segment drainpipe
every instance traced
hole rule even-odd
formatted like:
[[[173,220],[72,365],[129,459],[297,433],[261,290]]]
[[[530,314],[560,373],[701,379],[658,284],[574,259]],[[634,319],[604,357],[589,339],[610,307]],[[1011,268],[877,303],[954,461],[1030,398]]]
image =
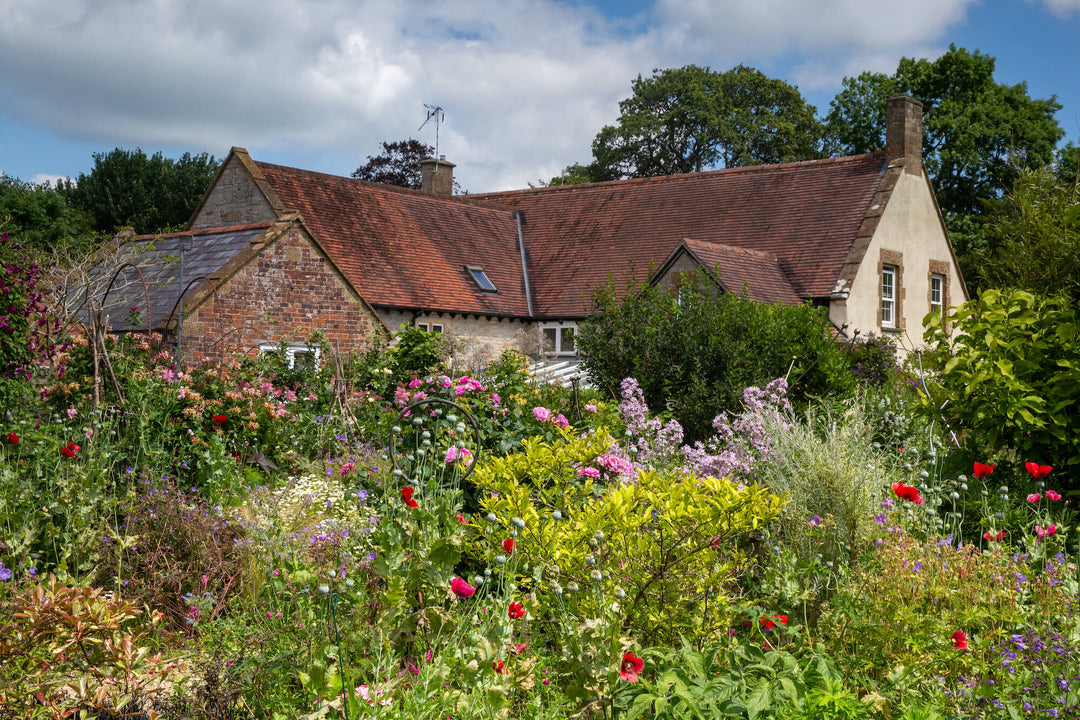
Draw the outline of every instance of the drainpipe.
[[[523,232],[522,228],[523,222],[523,211],[517,210],[515,214],[517,225],[517,233],[519,249],[522,265],[528,313],[529,317],[533,318],[533,306],[528,272],[526,255],[523,238]]]

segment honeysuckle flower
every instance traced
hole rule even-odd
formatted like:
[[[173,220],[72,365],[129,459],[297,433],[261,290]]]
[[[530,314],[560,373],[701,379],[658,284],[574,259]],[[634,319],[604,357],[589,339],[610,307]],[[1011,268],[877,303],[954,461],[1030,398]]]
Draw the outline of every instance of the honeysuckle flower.
[[[1052,501],[1056,501],[1061,499],[1061,494],[1053,490],[1047,490],[1045,493],[1046,498]]]
[[[20,444],[20,439],[18,435],[14,432],[8,432],[7,435],[7,440],[9,444],[16,445]]]
[[[454,577],[451,583],[451,589],[454,595],[461,598],[468,598],[475,594],[475,588],[462,578],[458,577]]]
[[[906,500],[918,505],[922,505],[924,501],[916,487],[907,485],[902,482],[897,482],[892,484],[892,489],[898,498]]]
[[[1027,502],[1031,503],[1035,503],[1041,500],[1042,496],[1038,493],[1032,493],[1026,496]]]
[[[1035,528],[1038,540],[1041,540],[1051,535],[1055,534],[1057,529],[1055,524],[1049,524],[1045,529],[1040,526],[1036,525]]]
[[[403,486],[401,492],[401,496],[406,505],[411,508],[418,508],[418,502],[412,498],[415,491],[415,488],[411,486]]]
[[[952,634],[953,647],[956,649],[961,650],[968,650],[968,646],[966,634],[961,630],[958,630]]]
[[[546,422],[552,419],[552,411],[543,407],[534,407],[533,412],[534,416],[538,422]]]
[[[637,657],[630,653],[625,653],[620,668],[620,679],[633,683],[638,681],[638,675],[642,673],[644,668],[644,663],[642,659]]]
[[[513,538],[507,538],[502,541],[502,546],[507,555],[512,555],[514,550],[514,546],[515,544]]]
[[[508,610],[508,617],[512,620],[518,619],[525,616],[527,613],[520,602],[510,602]]]
[[[996,465],[990,465],[974,462],[973,467],[973,474],[980,479],[985,478],[991,474],[995,469]]]
[[[224,414],[215,414],[211,417],[213,422],[220,425],[226,423],[228,419],[228,416]]]
[[[1052,471],[1052,466],[1040,465],[1034,462],[1025,462],[1025,467],[1028,472],[1033,478],[1038,479],[1044,477]]]

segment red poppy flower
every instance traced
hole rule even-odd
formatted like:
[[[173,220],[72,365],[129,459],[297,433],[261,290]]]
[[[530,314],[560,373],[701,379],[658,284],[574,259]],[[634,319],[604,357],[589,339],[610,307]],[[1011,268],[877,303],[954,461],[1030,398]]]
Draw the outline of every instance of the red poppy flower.
[[[401,492],[401,496],[406,505],[411,508],[418,508],[418,502],[412,498],[415,491],[415,488],[411,486],[403,486]]]
[[[464,516],[463,513],[459,513],[458,512],[457,517],[458,522],[463,524],[467,524],[467,521]]]
[[[964,650],[968,649],[968,645],[966,635],[962,630],[958,630],[952,634],[953,646],[954,648],[960,650]]]
[[[995,470],[996,465],[989,465],[975,462],[973,466],[973,474],[979,478],[985,478]]]
[[[897,482],[892,485],[893,492],[901,499],[906,500],[918,505],[922,505],[924,501],[921,497],[917,488],[913,486],[908,486],[901,482]]]
[[[66,446],[60,448],[60,453],[66,457],[71,458],[76,458],[77,454],[81,447],[72,442],[69,441]]]
[[[527,612],[519,602],[510,602],[508,610],[508,615],[511,620],[518,619],[525,616]]]
[[[774,628],[776,624],[773,619],[765,617],[759,619],[759,622],[766,628]],[[786,615],[777,614],[772,617],[784,625],[788,624],[789,617]]]
[[[1053,468],[1050,466],[1038,464],[1030,461],[1025,463],[1025,467],[1031,476],[1036,479],[1044,477],[1051,472]]]
[[[512,538],[507,538],[502,541],[502,546],[504,550],[508,555],[512,555],[514,548],[515,543]]]
[[[639,674],[643,672],[644,666],[643,660],[630,653],[626,653],[622,661],[620,669],[620,678],[628,682],[637,682]]]
[[[1002,528],[997,534],[993,534],[989,531],[984,532],[983,537],[986,540],[991,541],[1001,541],[1005,536],[1005,532]]]
[[[451,583],[451,590],[457,597],[464,598],[470,598],[475,592],[475,588],[463,579],[459,577],[454,577]]]
[[[18,435],[12,431],[7,434],[7,439],[10,444],[15,445],[20,444],[20,439]]]
[[[213,422],[220,425],[226,423],[228,419],[228,416],[224,414],[216,414],[212,416]]]
[[[492,666],[494,671],[498,674],[505,674],[504,665],[504,661],[493,661]]]

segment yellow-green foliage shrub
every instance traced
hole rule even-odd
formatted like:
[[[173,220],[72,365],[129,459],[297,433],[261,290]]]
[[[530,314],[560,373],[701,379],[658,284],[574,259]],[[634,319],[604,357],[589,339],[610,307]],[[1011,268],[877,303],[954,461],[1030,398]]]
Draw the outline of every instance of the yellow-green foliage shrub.
[[[516,574],[535,599],[536,615],[564,611],[580,620],[607,617],[614,622],[613,630],[644,644],[677,644],[679,635],[708,638],[727,631],[732,581],[750,560],[747,537],[775,519],[781,507],[781,499],[756,485],[742,486],[727,480],[677,472],[637,471],[618,473],[603,469],[595,479],[585,469],[616,465],[610,459],[611,438],[602,433],[575,439],[566,431],[561,442],[525,441],[524,452],[491,461],[477,470],[474,481],[481,491],[482,511],[474,520],[486,536],[477,559],[490,568]],[[504,541],[514,541],[508,558]]]

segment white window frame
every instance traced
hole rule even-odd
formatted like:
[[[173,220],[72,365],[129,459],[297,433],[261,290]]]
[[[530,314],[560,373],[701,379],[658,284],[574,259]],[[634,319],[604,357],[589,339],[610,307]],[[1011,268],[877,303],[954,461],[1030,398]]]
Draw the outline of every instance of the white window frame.
[[[943,314],[944,302],[945,276],[939,273],[931,273],[930,278],[930,311],[939,315]]]
[[[881,326],[891,328],[896,327],[896,295],[897,289],[896,285],[897,269],[894,265],[883,265],[881,276]]]
[[[289,369],[295,369],[296,354],[312,354],[314,357],[314,367],[318,369],[321,359],[321,348],[317,346],[313,346],[305,344],[288,344],[285,348],[285,353]],[[276,352],[281,349],[281,344],[264,343],[259,345],[260,355],[265,353]]]
[[[549,330],[554,331],[555,339],[554,349],[546,352],[552,353],[557,356],[572,356],[577,354],[576,346],[577,324],[547,324],[540,327],[546,338]],[[573,337],[573,347],[567,350],[562,348],[563,342],[563,331],[570,330]]]
[[[444,325],[440,323],[417,322],[414,326],[426,332],[430,331],[431,332],[440,333],[440,334],[444,332]]]

